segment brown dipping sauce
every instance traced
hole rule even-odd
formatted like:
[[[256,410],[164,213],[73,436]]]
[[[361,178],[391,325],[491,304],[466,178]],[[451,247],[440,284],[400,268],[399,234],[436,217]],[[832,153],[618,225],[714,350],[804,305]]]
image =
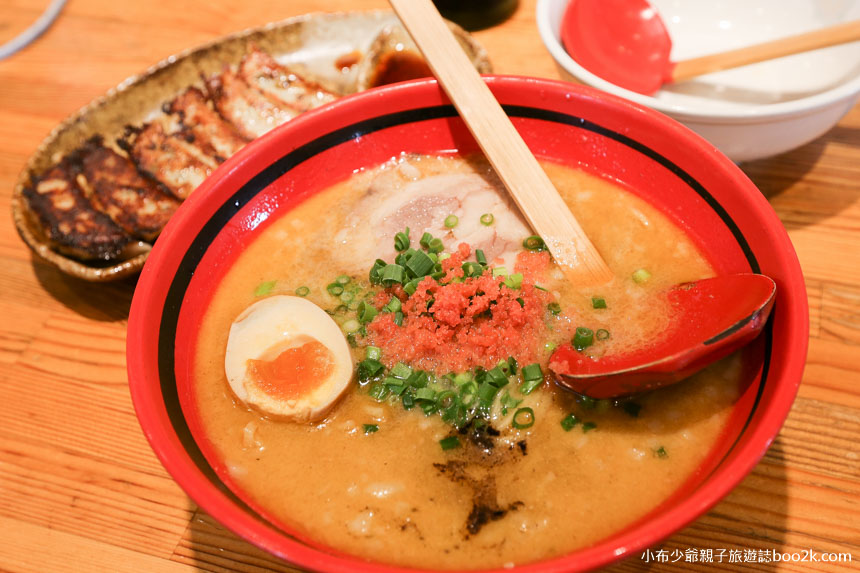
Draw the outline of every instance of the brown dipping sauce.
[[[431,70],[422,57],[410,52],[392,52],[381,55],[375,74],[371,82],[371,87],[375,87],[408,80],[429,77],[433,75]]]

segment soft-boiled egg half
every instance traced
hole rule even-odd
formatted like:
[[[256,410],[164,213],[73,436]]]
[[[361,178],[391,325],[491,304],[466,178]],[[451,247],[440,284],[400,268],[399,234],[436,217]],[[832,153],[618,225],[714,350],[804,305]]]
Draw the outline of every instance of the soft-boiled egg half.
[[[298,421],[314,421],[323,417],[348,387],[353,371],[349,347],[341,330],[328,314],[315,304],[301,297],[278,295],[263,299],[246,308],[233,322],[229,332],[225,360],[225,370],[230,386],[237,397],[247,404],[266,414]]]

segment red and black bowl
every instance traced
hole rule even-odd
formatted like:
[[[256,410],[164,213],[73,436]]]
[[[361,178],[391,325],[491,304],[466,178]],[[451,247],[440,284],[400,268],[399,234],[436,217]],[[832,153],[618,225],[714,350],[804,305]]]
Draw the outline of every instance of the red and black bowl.
[[[180,208],[158,240],[142,272],[131,308],[127,347],[130,388],[139,421],[155,453],[176,481],[201,508],[241,537],[301,568],[330,571],[400,571],[404,569],[351,556],[277,525],[242,499],[206,446],[192,405],[191,370],[197,327],[215,288],[237,256],[274,220],[310,196],[351,175],[357,169],[378,164],[404,152],[428,153],[473,152],[478,148],[435,80],[420,80],[363,92],[304,114],[254,142],[224,164]],[[537,157],[577,167],[621,183],[664,211],[694,239],[719,273],[761,272],[776,280],[778,295],[770,322],[754,345],[746,350],[748,378],[733,409],[731,422],[697,472],[666,502],[641,519],[602,541],[567,555],[515,567],[517,571],[571,571],[592,569],[642,552],[708,511],[752,470],[780,430],[795,397],[804,367],[808,340],[808,308],[802,274],[788,235],[768,202],[740,169],[711,145],[680,124],[652,110],[592,89],[556,81],[517,77],[487,77],[488,83]]]

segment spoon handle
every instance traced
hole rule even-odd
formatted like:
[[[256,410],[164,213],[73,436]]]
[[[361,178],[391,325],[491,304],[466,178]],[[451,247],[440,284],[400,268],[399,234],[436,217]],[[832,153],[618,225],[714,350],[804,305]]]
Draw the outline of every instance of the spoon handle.
[[[678,82],[709,73],[755,63],[802,52],[860,40],[860,19],[825,28],[733,50],[680,61],[675,64],[671,73],[671,81]]]
[[[423,54],[435,76],[448,95],[472,134],[535,232],[542,237],[555,261],[566,270],[569,277],[581,284],[603,284],[612,278],[612,273],[580,226],[488,87],[468,59],[439,13],[429,0],[388,0]]]

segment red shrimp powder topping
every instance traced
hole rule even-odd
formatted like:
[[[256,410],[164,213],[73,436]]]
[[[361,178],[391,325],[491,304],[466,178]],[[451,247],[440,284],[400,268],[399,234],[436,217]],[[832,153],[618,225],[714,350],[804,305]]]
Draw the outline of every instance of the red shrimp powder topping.
[[[367,326],[368,342],[381,348],[384,361],[390,366],[399,361],[441,375],[451,372],[463,372],[477,367],[492,368],[501,360],[513,355],[522,364],[537,362],[547,332],[544,320],[549,294],[533,286],[549,265],[548,253],[521,253],[518,257],[516,270],[525,276],[519,289],[505,286],[505,277],[493,277],[489,268],[479,277],[463,278],[462,264],[470,254],[469,245],[461,244],[456,252],[441,263],[446,275],[439,282],[429,277],[422,279],[413,295],[408,296],[399,285],[385,290],[374,300],[379,310],[395,295],[401,300],[403,317],[401,326],[395,325],[393,313],[381,313]]]

